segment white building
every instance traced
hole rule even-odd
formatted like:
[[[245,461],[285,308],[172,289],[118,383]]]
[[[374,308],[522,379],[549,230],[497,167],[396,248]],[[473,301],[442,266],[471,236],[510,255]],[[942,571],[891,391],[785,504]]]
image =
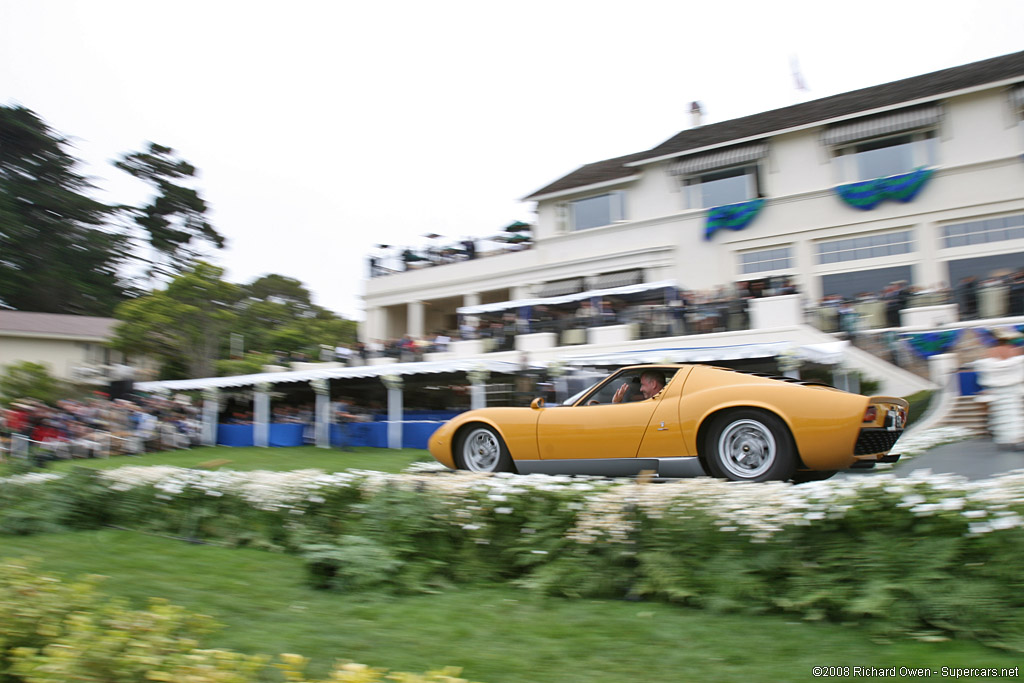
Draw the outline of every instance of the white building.
[[[457,308],[639,282],[672,281],[691,291],[776,276],[789,276],[809,302],[830,294],[850,296],[901,280],[925,287],[940,283],[954,286],[967,275],[983,279],[994,271],[1024,268],[1024,51],[720,123],[693,126],[652,149],[583,166],[524,198],[537,203],[531,249],[372,277],[366,283],[364,341],[455,329]],[[724,213],[724,222],[753,219],[732,229],[716,229],[713,207]],[[873,207],[853,206],[839,192],[852,194]]]
[[[102,386],[112,382],[135,379],[150,379],[155,373],[156,368],[151,359],[144,357],[129,358],[109,346],[117,321],[113,318],[16,311],[0,311],[0,366],[26,361],[45,365],[53,376],[64,381]]]

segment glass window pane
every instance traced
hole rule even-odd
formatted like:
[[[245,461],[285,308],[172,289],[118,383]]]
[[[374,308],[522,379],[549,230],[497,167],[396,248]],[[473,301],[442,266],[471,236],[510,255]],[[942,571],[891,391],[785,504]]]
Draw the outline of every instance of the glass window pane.
[[[580,230],[607,225],[612,222],[611,211],[611,195],[606,194],[595,197],[579,200],[572,202],[573,230]]]
[[[744,174],[707,181],[701,183],[702,197],[702,203],[704,207],[716,207],[741,202],[750,199],[747,179],[745,174]]]
[[[862,151],[856,153],[858,176],[859,181],[901,174],[915,170],[911,143],[900,144]]]

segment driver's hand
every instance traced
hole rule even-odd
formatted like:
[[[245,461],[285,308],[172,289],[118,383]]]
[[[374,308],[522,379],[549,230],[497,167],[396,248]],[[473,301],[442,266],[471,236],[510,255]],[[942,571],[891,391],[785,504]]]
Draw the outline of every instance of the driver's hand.
[[[629,389],[629,382],[624,382],[617,390],[613,397],[612,402],[615,403],[621,403],[625,398]]]

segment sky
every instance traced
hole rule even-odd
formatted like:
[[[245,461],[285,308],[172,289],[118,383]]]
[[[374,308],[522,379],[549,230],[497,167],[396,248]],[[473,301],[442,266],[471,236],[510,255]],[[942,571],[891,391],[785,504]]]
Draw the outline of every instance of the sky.
[[[113,167],[110,161],[151,141],[171,147],[200,170],[196,186],[211,206],[210,220],[229,242],[210,257],[232,282],[246,283],[271,272],[298,279],[312,292],[314,302],[349,318],[361,320],[367,256],[377,244],[423,246],[429,232],[455,240],[493,236],[514,220],[534,221],[534,205],[520,199],[584,164],[648,149],[690,126],[689,102],[701,101],[707,124],[1024,50],[1024,3],[1019,0],[857,2],[633,0],[348,1],[176,0],[0,0],[0,104],[26,106],[75,144],[72,150],[106,202],[144,202],[146,189]],[[808,90],[795,88],[794,62]]]

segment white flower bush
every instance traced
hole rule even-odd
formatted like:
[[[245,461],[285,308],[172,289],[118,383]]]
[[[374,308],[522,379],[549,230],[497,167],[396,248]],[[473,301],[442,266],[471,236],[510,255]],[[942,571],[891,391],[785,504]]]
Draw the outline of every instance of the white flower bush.
[[[1024,473],[1018,472],[974,482],[956,476],[919,472],[902,479],[889,474],[839,478],[799,485],[780,482],[749,484],[702,478],[639,485],[632,480],[542,475],[490,475],[451,471],[436,463],[416,463],[401,474],[354,470],[329,474],[319,470],[273,471],[192,470],[167,466],[132,466],[100,471],[100,477],[116,493],[151,487],[159,500],[170,501],[183,496],[234,496],[258,510],[300,512],[325,502],[328,496],[343,489],[354,489],[367,498],[389,488],[432,493],[452,511],[448,522],[470,532],[485,529],[495,515],[513,515],[519,502],[555,493],[565,513],[576,518],[566,537],[577,543],[628,542],[636,531],[637,513],[652,520],[668,515],[703,515],[712,518],[723,532],[735,532],[762,542],[787,527],[840,518],[857,507],[860,500],[880,493],[901,500],[894,505],[918,516],[957,514],[971,521],[968,533],[977,534],[1019,527],[1023,522],[1016,510],[1024,499]],[[969,431],[958,428],[940,428],[902,438],[896,448],[906,456],[971,436]],[[34,473],[0,479],[0,484],[42,485],[62,477],[55,473]]]

